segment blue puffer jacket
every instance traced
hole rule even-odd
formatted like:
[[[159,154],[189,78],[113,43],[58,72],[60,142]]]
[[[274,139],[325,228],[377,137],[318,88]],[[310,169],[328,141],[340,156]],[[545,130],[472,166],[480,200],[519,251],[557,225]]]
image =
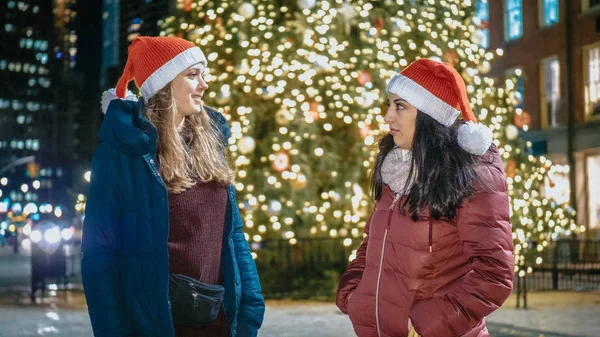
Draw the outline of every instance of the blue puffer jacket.
[[[174,335],[168,291],[169,276],[167,243],[169,232],[169,213],[166,187],[159,174],[155,157],[157,145],[157,133],[155,127],[141,114],[142,102],[114,100],[110,105],[99,134],[101,141],[94,153],[92,168],[92,178],[87,201],[83,235],[82,277],[93,330],[96,337],[142,337],[151,336],[170,337]],[[232,186],[228,186],[229,201],[227,209],[223,248],[222,269],[225,292],[223,307],[229,324],[232,337],[254,337],[262,323],[265,308],[255,264],[242,231],[242,222]],[[230,135],[230,128],[223,115],[212,109],[206,109],[216,125],[220,125],[225,145]]]

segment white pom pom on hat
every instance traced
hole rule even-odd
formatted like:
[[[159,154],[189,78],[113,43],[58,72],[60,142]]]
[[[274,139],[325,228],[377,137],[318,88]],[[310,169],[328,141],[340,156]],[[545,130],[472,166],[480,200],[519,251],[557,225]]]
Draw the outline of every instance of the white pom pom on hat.
[[[461,114],[466,124],[460,126],[458,133],[458,141],[461,147],[472,154],[481,155],[488,150],[492,142],[492,131],[484,125],[477,122],[469,102],[465,84],[462,78],[452,65],[428,59],[419,59],[408,66],[401,73],[394,76],[388,84],[387,92],[395,94],[445,126],[451,126]]]
[[[102,102],[101,100],[102,110],[103,114],[106,114],[109,105],[112,100],[120,99],[116,94],[116,90],[117,89],[113,88],[106,91],[102,94]],[[137,96],[134,94],[129,90],[127,90],[126,93],[125,98],[122,98],[126,100],[136,101],[138,100]]]
[[[459,127],[457,136],[459,145],[468,152],[478,155],[484,154],[489,148],[492,142],[493,134],[491,129],[480,123],[476,123],[469,121]]]

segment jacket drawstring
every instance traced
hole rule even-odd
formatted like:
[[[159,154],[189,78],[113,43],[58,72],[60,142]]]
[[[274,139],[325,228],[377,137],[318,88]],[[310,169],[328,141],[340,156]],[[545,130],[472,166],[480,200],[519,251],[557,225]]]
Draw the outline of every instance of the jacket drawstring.
[[[431,254],[432,250],[432,240],[433,242],[432,233],[432,229],[433,225],[432,222],[432,218],[430,214],[429,221],[429,251]]]

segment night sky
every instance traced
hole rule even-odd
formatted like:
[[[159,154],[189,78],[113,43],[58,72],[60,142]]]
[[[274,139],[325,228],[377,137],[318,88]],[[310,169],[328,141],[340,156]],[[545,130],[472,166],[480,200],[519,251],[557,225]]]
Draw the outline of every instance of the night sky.
[[[78,35],[78,54],[77,69],[84,73],[84,92],[95,95],[100,91],[99,84],[101,59],[102,49],[102,1],[94,0],[80,0],[78,4],[78,8],[76,28]]]

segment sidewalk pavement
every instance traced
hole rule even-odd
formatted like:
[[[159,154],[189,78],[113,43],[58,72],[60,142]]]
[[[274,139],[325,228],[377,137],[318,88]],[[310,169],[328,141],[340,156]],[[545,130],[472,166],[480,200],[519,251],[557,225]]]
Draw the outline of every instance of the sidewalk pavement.
[[[503,307],[488,318],[488,325],[492,337],[600,337],[600,292],[592,293],[530,293],[529,301],[530,310],[515,309],[515,296],[511,297]],[[81,292],[59,292],[51,293],[38,304],[31,304],[26,293],[0,295],[0,337],[22,337],[45,336],[76,337],[92,336],[85,300]],[[283,300],[279,301],[268,301],[264,324],[259,333],[259,337],[342,337],[355,336],[348,318],[331,303],[319,302]]]
[[[571,336],[579,336],[600,337],[600,292],[538,292],[528,294],[528,310],[516,309],[516,296],[512,295],[506,302],[501,309],[491,314],[486,321],[502,325],[510,325],[516,327],[564,334]]]

